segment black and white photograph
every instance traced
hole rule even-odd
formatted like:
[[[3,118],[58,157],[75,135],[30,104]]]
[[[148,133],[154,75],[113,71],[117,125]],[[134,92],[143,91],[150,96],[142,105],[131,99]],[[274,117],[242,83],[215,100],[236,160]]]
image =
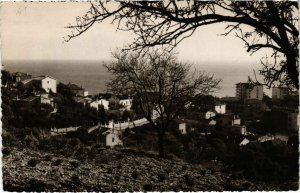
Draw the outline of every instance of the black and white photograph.
[[[154,1],[112,0],[79,1],[1,1],[0,6],[1,94],[2,178],[2,191],[11,192],[175,192],[272,191],[299,191],[299,9],[297,0],[257,0],[249,1],[217,0],[160,0]]]

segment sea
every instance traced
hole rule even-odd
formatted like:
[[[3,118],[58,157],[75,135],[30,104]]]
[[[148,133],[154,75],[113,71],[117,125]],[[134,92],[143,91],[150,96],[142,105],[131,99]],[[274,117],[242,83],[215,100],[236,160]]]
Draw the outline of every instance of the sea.
[[[107,91],[106,85],[111,80],[112,76],[103,65],[109,61],[69,61],[2,61],[4,68],[10,72],[21,72],[28,73],[34,76],[45,75],[49,75],[56,78],[60,82],[67,84],[68,83],[73,83],[83,87],[86,90],[92,95]],[[222,79],[219,90],[218,90],[211,94],[218,97],[235,96],[235,84],[241,82],[247,82],[249,76],[254,77],[254,70],[255,70],[251,64],[232,65],[228,63],[212,63],[206,62],[204,63],[194,62],[192,68],[209,74],[213,74],[215,78]],[[264,88],[264,91],[269,95],[270,91]]]

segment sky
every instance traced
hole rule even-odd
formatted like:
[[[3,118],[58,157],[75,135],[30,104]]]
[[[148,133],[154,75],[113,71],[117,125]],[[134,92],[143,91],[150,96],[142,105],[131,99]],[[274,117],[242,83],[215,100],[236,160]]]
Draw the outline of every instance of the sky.
[[[70,24],[75,24],[76,16],[83,15],[89,8],[89,3],[67,2],[46,3],[38,2],[16,3],[6,2],[1,5],[1,14],[2,24],[1,28],[2,54],[2,60],[75,60],[93,61],[98,60],[107,60],[111,59],[111,52],[117,48],[130,43],[134,37],[130,32],[116,31],[116,26],[110,24],[110,21],[98,24],[94,26],[84,34],[68,42],[63,42],[63,38],[70,34],[70,29],[64,28]],[[242,41],[238,39],[233,35],[226,37],[218,35],[224,32],[225,24],[218,24],[198,29],[192,37],[188,38],[180,44],[177,48],[180,60],[189,61],[201,61],[211,63],[217,63],[221,62],[233,65],[238,65],[242,62],[254,64],[259,62],[260,55],[256,54],[254,57],[247,53]]]
[[[85,2],[5,2],[0,4],[1,8],[0,14],[1,18],[1,55],[2,63],[6,66],[11,61],[45,61],[50,62],[61,61],[92,62],[112,60],[111,52],[128,44],[134,40],[134,36],[131,32],[117,31],[116,25],[112,25],[110,20],[95,25],[79,37],[74,38],[69,42],[64,42],[64,37],[71,34],[71,30],[65,27],[71,24],[76,24],[76,17],[84,15],[89,10],[90,4]],[[192,36],[186,39],[177,46],[176,49],[180,61],[193,63],[197,69],[209,69],[211,74],[217,72],[219,78],[223,79],[223,88],[227,88],[225,94],[230,96],[234,95],[235,83],[242,81],[247,81],[247,75],[253,75],[253,69],[257,70],[260,66],[260,58],[264,56],[264,52],[255,54],[251,56],[247,53],[243,42],[232,34],[226,37],[219,35],[225,32],[224,31],[226,24],[221,23],[198,28]],[[226,67],[226,72],[221,72]]]

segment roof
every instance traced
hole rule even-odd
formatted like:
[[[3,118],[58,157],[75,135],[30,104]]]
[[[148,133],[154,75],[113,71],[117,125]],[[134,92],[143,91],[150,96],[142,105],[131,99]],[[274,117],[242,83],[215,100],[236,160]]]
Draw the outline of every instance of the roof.
[[[246,138],[245,138],[240,142],[240,146],[247,145],[249,143],[251,143],[249,142],[251,141]]]
[[[57,79],[51,76],[47,75],[42,75],[44,76],[39,76],[32,79],[41,80],[46,78],[50,78],[56,80],[57,80]]]
[[[39,98],[38,96],[31,96],[24,98],[19,100],[19,101],[30,102],[31,102]]]
[[[85,90],[83,88],[78,86],[79,85],[74,84],[70,84],[70,82],[67,86],[72,90]]]
[[[45,76],[39,76],[29,79],[22,81],[23,84],[26,84],[34,80],[42,80],[48,77],[49,78],[56,80],[58,79],[52,77],[48,75],[43,75]]]

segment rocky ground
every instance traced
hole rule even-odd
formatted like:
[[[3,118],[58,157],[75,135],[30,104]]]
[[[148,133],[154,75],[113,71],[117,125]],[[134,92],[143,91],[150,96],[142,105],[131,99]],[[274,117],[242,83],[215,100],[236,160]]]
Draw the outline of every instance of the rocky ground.
[[[3,151],[3,176],[4,190],[9,191],[197,191],[248,190],[252,191],[259,190],[287,190],[291,188],[290,184],[271,184],[259,182],[253,182],[243,179],[238,179],[234,178],[230,175],[206,168],[201,165],[190,165],[178,159],[164,159],[158,158],[155,154],[139,152],[131,149],[105,149],[101,148],[97,149],[96,154],[93,158],[82,159],[78,159],[48,152],[29,149],[27,148],[23,149],[14,147]],[[299,185],[295,184],[293,189],[297,189]]]

